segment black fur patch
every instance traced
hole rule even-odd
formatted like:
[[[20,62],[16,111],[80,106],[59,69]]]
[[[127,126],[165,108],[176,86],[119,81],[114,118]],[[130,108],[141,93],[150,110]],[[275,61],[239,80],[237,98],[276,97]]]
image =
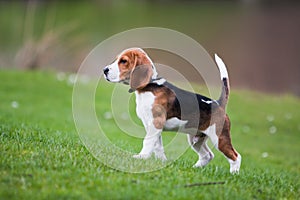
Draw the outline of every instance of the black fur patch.
[[[150,83],[145,87],[143,88],[141,92],[149,91],[155,94],[155,90],[162,90],[166,93],[175,95],[175,99],[171,102],[168,103],[167,116],[167,120],[173,117],[177,117],[177,118],[182,120],[186,120],[189,122],[184,126],[187,128],[196,128],[201,127],[202,123],[209,122],[211,115],[213,109],[219,106],[217,102],[205,96],[187,91],[179,88],[168,82],[166,82],[161,85],[154,83]]]

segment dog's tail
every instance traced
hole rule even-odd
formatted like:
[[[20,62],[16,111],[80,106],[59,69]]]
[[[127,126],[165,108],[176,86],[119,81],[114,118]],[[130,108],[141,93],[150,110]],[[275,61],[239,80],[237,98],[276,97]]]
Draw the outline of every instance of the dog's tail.
[[[223,82],[222,90],[220,98],[217,100],[220,106],[225,109],[226,106],[228,101],[229,95],[230,90],[229,83],[228,73],[225,65],[221,58],[216,54],[215,55],[215,60],[219,69],[222,82]]]

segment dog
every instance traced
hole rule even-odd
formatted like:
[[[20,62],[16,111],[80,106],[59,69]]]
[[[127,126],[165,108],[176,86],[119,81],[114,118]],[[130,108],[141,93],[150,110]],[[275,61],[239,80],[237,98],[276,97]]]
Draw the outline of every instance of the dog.
[[[229,162],[231,173],[239,173],[241,162],[241,156],[234,148],[231,142],[230,131],[230,120],[226,112],[226,107],[230,91],[228,73],[225,65],[221,58],[215,53],[215,60],[220,72],[222,84],[222,91],[219,100],[213,100],[207,97],[184,90],[177,87],[168,82],[163,78],[158,78],[158,73],[151,59],[143,49],[139,48],[129,48],[120,53],[112,63],[103,69],[104,76],[108,82],[123,83],[130,86],[129,92],[135,92],[136,98],[136,113],[141,120],[146,130],[146,135],[143,141],[143,146],[141,152],[133,156],[134,158],[145,159],[149,158],[154,153],[155,157],[162,160],[166,160],[162,140],[161,134],[163,130],[180,130],[180,132],[186,133],[188,137],[188,141],[193,150],[198,154],[199,158],[194,167],[204,167],[214,158],[214,154],[207,145],[207,139],[211,138],[215,144],[216,148],[223,153]]]

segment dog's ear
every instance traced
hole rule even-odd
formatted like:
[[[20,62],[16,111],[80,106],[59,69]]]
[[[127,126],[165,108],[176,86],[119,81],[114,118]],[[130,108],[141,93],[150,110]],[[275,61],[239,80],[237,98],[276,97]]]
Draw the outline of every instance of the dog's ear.
[[[149,83],[150,83],[152,74],[153,72],[151,69],[151,65],[139,65],[135,67],[131,73],[130,78],[130,85],[131,89],[128,91],[132,92],[138,89],[140,89],[144,87]]]

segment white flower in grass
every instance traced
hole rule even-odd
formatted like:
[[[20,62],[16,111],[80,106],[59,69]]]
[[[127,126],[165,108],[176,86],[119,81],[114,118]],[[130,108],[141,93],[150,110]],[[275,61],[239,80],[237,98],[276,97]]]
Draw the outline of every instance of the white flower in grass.
[[[246,133],[250,132],[250,127],[246,125],[247,126],[243,126],[242,130],[245,134]]]
[[[90,77],[86,75],[83,75],[79,76],[79,81],[84,84],[88,84],[90,80]]]
[[[11,107],[16,109],[17,108],[19,107],[19,103],[16,101],[12,101],[11,103]]]
[[[124,120],[128,120],[129,118],[128,114],[125,112],[121,114],[121,118]]]
[[[285,119],[288,120],[292,119],[292,114],[290,113],[286,113],[285,115]]]
[[[56,74],[56,79],[59,81],[64,81],[66,78],[66,76],[64,72],[60,72]]]
[[[261,158],[266,158],[270,155],[266,152],[263,152],[261,156],[263,157]]]
[[[68,78],[68,84],[70,85],[74,85],[74,84],[76,81],[76,74],[70,74]]]
[[[272,115],[268,115],[267,117],[267,121],[271,122],[274,121],[275,117]]]
[[[107,119],[112,119],[112,113],[108,111],[104,113],[104,118]]]
[[[277,132],[277,128],[275,126],[271,126],[269,129],[269,133],[271,134],[275,134]]]

